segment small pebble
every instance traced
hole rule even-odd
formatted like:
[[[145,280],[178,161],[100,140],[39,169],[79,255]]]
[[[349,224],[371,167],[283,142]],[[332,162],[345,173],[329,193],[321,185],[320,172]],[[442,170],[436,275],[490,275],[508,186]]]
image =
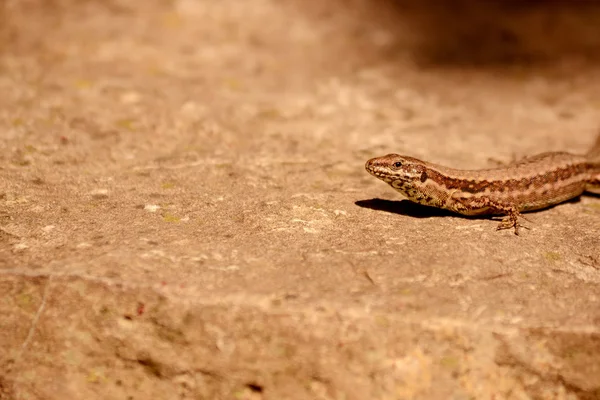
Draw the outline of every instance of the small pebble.
[[[103,199],[108,197],[108,190],[106,189],[96,189],[90,192],[90,193],[94,199]]]
[[[161,208],[159,205],[150,204],[146,204],[143,209],[149,212],[154,213]]]

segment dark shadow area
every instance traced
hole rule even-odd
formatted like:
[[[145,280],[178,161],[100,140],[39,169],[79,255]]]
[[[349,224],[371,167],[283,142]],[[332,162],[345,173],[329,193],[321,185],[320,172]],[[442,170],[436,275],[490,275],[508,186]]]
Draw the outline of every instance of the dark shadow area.
[[[600,1],[486,1],[466,0],[449,2],[440,0],[421,2],[397,0],[395,9],[399,17],[417,33],[417,43],[413,50],[417,61],[423,64],[435,66],[475,66],[544,63],[559,61],[566,57],[589,61],[600,61]]]
[[[586,192],[582,195],[590,197],[597,199],[600,199],[600,191],[588,191],[590,192]],[[596,189],[599,190],[600,190],[600,189]]]
[[[417,40],[413,48],[415,60],[421,65],[432,67],[470,67],[525,66],[533,64],[555,64],[567,59],[580,62],[600,62],[600,3],[596,1],[486,1],[465,0],[449,2],[438,0],[418,3],[410,1],[396,0],[397,15],[417,34]]]
[[[394,0],[394,7],[397,18],[408,26],[416,37],[413,49],[415,60],[422,65],[472,67],[504,65],[525,65],[537,63],[554,63],[566,58],[597,62],[600,58],[600,1],[506,1],[488,1],[466,0],[453,1],[433,0],[422,2],[407,0]]]
[[[376,198],[372,199],[355,201],[355,204],[360,207],[367,208],[374,210],[381,211],[418,218],[425,218],[447,216],[457,216],[457,214],[451,212],[443,209],[421,205],[407,200],[393,201]]]
[[[369,0],[334,0],[327,2],[289,1],[286,6],[292,6],[295,12],[312,20],[315,25],[325,20],[334,23],[343,16],[347,29],[337,32],[332,41],[343,40],[360,54],[365,63],[377,63],[382,60],[411,59],[421,67],[466,68],[487,68],[514,66],[527,66],[541,64],[562,64],[567,60],[571,62],[600,62],[600,1],[538,0],[529,1],[507,0],[453,0]],[[332,47],[331,43],[322,43],[324,50]]]
[[[577,60],[597,63],[600,59],[600,4],[596,2],[551,1],[517,2],[498,2],[488,9],[480,6],[486,2],[471,2],[479,6],[474,8],[471,19],[466,25],[448,30],[451,42],[441,40],[439,46],[432,48],[427,55],[430,60],[436,63],[461,65],[468,64],[480,65],[499,63],[503,64],[556,63],[568,58]],[[444,32],[437,32],[434,28],[431,33],[440,33],[436,37],[444,37]]]

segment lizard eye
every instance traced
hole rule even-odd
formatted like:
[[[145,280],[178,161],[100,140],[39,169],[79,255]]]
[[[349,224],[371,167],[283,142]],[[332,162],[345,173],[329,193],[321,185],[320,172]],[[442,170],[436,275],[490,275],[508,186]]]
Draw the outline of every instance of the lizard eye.
[[[393,164],[394,168],[400,168],[402,165],[402,163],[398,161]]]

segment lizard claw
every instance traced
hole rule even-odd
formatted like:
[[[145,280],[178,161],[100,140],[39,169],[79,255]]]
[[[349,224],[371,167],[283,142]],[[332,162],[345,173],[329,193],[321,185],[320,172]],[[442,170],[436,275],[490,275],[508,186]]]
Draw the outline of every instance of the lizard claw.
[[[518,220],[520,217],[529,222],[532,222],[517,211],[515,211],[504,217],[498,226],[497,230],[509,229],[514,228],[515,235],[519,235],[519,228],[531,229],[528,227],[520,224]]]

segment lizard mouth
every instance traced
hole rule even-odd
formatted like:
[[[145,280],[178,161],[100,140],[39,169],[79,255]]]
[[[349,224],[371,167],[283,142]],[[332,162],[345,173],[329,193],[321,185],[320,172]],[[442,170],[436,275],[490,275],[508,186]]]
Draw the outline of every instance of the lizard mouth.
[[[365,167],[366,171],[370,174],[384,181],[388,182],[392,180],[392,175],[386,167],[377,164],[377,159],[371,159],[366,162]]]

